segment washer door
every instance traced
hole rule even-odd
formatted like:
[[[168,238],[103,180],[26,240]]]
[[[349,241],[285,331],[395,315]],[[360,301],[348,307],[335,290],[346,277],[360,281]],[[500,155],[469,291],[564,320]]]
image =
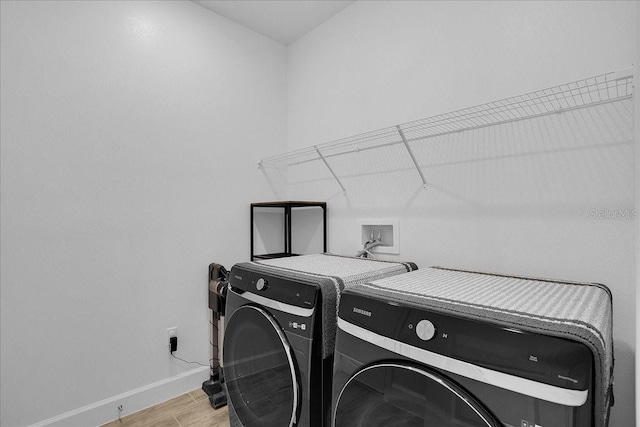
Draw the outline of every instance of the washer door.
[[[231,315],[226,327],[223,350],[224,373],[229,398],[238,417],[244,427],[273,427],[294,426],[299,399],[297,382],[291,349],[283,332],[274,319],[263,309],[252,306],[242,306]]]
[[[393,363],[381,363],[364,368],[349,379],[339,394],[334,411],[333,427],[371,427],[375,426],[430,427],[499,427],[503,426],[494,417],[458,385],[428,369]]]

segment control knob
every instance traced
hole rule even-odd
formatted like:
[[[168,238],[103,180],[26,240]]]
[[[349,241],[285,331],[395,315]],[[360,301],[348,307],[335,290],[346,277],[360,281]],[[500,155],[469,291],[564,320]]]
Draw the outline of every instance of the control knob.
[[[416,329],[416,333],[419,338],[424,341],[427,341],[433,338],[435,335],[436,330],[434,324],[430,321],[425,319],[418,322]]]
[[[263,291],[267,289],[268,282],[263,278],[259,278],[256,282],[256,287],[258,291]]]

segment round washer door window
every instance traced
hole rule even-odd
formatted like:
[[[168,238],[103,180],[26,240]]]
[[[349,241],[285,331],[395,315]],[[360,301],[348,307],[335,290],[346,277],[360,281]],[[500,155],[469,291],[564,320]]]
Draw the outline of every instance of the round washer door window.
[[[238,417],[244,427],[284,427],[294,425],[298,402],[298,389],[290,346],[281,329],[272,317],[263,309],[251,306],[243,306],[234,312],[228,321],[224,336],[223,356],[225,379],[229,398]]]
[[[460,427],[499,427],[503,426],[467,393],[453,382],[427,369],[390,363],[372,365],[360,371],[345,384],[339,395],[335,410],[333,423],[334,427],[437,427],[455,426]]]

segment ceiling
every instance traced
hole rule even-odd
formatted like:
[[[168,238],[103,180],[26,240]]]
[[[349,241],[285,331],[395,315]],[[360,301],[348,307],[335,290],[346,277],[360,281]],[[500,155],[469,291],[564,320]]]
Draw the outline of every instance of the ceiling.
[[[355,1],[328,0],[197,0],[193,1],[214,12],[285,45],[290,44],[353,3]]]

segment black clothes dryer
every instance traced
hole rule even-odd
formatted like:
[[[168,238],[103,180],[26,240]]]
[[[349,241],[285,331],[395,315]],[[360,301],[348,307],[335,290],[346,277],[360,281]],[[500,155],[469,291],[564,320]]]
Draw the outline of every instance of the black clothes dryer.
[[[430,268],[355,286],[343,292],[339,312],[335,352],[332,426],[340,427],[602,427],[607,425],[611,396],[612,373],[611,294],[603,285],[570,283]]]
[[[234,427],[320,427],[329,425],[330,414],[333,355],[338,301],[342,291],[355,284],[408,272],[417,268],[414,264],[408,263],[378,261],[325,254],[316,254],[235,264],[229,276],[230,285],[227,294],[223,361],[228,398],[230,424]]]

